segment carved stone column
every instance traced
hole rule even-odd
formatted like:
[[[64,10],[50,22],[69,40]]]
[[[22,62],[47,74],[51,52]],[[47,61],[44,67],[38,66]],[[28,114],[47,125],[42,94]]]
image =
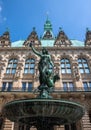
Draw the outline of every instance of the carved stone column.
[[[79,71],[78,64],[77,62],[73,60],[72,63],[72,73],[74,74],[72,74],[74,82],[76,89],[77,90],[79,91],[83,89],[82,87],[82,83],[81,76]]]

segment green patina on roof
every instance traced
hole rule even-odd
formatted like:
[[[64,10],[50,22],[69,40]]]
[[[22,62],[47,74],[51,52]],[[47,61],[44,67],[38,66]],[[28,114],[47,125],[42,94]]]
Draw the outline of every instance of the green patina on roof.
[[[12,42],[11,47],[22,47],[24,42],[24,40],[20,40],[18,41]]]
[[[72,46],[76,46],[81,47],[79,46],[84,46],[84,42],[76,40],[71,40],[72,44]]]
[[[48,18],[47,19],[44,25],[44,31],[52,31],[52,25]]]
[[[41,40],[41,43],[43,47],[49,47],[47,46],[52,47],[54,46],[54,41],[56,40]]]
[[[41,46],[46,47],[53,47],[54,45],[55,40],[40,40],[41,42]],[[24,40],[18,40],[20,41],[16,41],[11,43],[11,47],[23,47]],[[76,47],[74,46],[79,47],[84,46],[84,42],[76,40],[71,40],[72,44],[72,46],[73,46]]]

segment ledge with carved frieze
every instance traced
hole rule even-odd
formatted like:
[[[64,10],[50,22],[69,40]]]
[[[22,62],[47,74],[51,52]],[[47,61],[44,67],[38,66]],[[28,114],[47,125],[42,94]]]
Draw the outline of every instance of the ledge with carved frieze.
[[[91,74],[81,74],[82,81],[83,80],[91,81]]]
[[[34,74],[23,74],[23,75],[22,79],[25,80],[33,80],[34,78]]]
[[[15,78],[15,74],[6,74],[5,72],[3,79],[4,80],[8,80],[6,79],[10,80],[8,79],[13,80]]]
[[[72,74],[62,74],[62,80],[72,80]]]

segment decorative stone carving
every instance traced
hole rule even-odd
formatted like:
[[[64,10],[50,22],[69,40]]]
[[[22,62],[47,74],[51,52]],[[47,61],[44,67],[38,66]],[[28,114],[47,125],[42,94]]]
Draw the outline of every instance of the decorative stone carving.
[[[66,35],[62,29],[60,27],[60,30],[54,44],[56,47],[56,45],[59,46],[71,46],[73,44],[71,42]]]
[[[11,45],[9,32],[7,31],[1,36],[0,37],[0,46],[3,47],[10,47]]]
[[[31,42],[35,43],[32,45],[36,46],[40,46],[41,44],[39,40],[38,36],[35,30],[35,26],[33,29],[33,30],[29,36],[28,35],[27,41],[26,39],[23,45],[25,46],[29,46],[30,42]]]
[[[80,77],[79,69],[78,68],[78,64],[77,63],[73,63],[72,66],[73,72],[73,76],[76,81],[79,81]]]
[[[87,29],[86,35],[85,46],[91,46],[91,30],[89,30]]]

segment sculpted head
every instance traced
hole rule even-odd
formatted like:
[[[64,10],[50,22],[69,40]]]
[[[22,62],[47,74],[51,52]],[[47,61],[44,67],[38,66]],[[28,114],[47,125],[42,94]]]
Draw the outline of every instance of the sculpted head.
[[[46,48],[43,48],[42,50],[42,54],[48,54],[48,52]]]

